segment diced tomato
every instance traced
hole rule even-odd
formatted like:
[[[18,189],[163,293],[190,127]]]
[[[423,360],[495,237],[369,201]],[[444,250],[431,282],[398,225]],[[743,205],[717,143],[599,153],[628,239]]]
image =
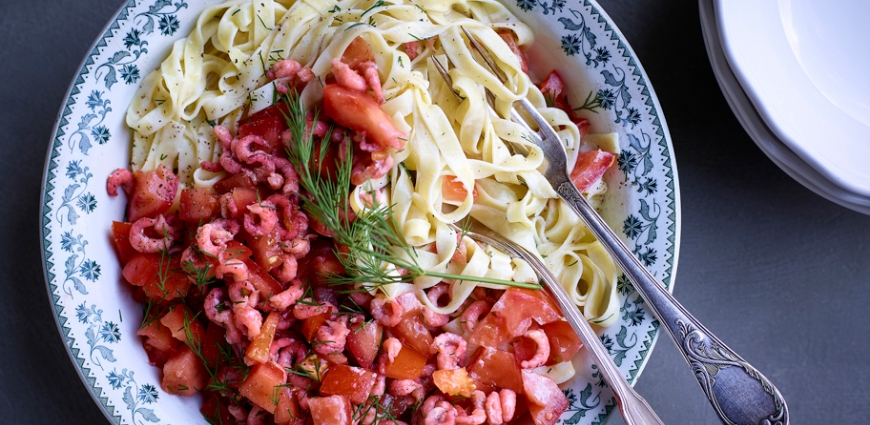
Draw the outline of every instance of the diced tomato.
[[[115,247],[122,265],[126,264],[132,256],[136,254],[137,252],[132,246],[129,241],[130,230],[132,227],[132,223],[112,221],[112,230]]]
[[[167,361],[163,368],[163,373],[162,388],[169,393],[187,396],[191,396],[205,387],[208,376],[206,371],[200,359],[193,350],[186,346],[181,346],[180,350]]]
[[[327,278],[332,275],[340,275],[345,273],[345,268],[331,249],[310,259],[308,266],[310,273],[308,277],[315,287],[328,287]],[[334,304],[338,303],[332,300],[318,300],[321,301],[328,301]]]
[[[548,360],[548,364],[553,364],[565,361],[570,361],[581,348],[582,343],[574,330],[568,322],[560,320],[543,325],[542,328],[547,335],[550,346],[550,356]]]
[[[579,153],[574,169],[570,172],[570,178],[580,192],[585,192],[600,180],[609,167],[616,161],[616,155],[612,153],[598,149],[596,150],[583,152]]]
[[[350,400],[346,396],[335,395],[327,397],[314,397],[309,399],[309,404],[313,425],[351,425],[352,421],[352,409]]]
[[[354,367],[343,365],[334,365],[329,368],[323,377],[320,389],[320,394],[325,396],[334,395],[341,395],[346,396],[355,404],[359,404],[366,401],[373,386],[377,378],[377,374],[364,368]]]
[[[385,376],[389,378],[398,379],[414,379],[420,377],[427,360],[427,356],[420,354],[415,350],[407,346],[403,345],[401,349],[392,362],[387,362],[385,369]]]
[[[238,210],[237,216],[240,216],[247,212],[248,212],[247,207],[256,203],[262,200],[257,189],[238,187],[232,189],[232,198]]]
[[[239,173],[240,174],[235,174],[215,183],[213,187],[218,195],[229,192],[236,188],[245,188],[252,189],[256,186],[253,180],[247,174]]]
[[[577,117],[577,118],[571,120],[577,125],[581,138],[585,136],[589,133],[590,121],[585,118],[581,118]]]
[[[456,202],[462,202],[466,199],[468,192],[468,188],[460,181],[458,177],[451,177],[445,176],[442,181],[442,193],[445,200]],[[477,200],[478,193],[477,188],[473,186],[472,191],[473,199]]]
[[[498,33],[505,42],[516,56],[519,60],[523,72],[528,74],[528,59],[526,55],[519,47],[515,36],[513,32],[508,30],[500,31]]]
[[[270,116],[254,120],[246,120],[239,126],[238,133],[238,137],[241,138],[250,135],[259,136],[268,144],[272,152],[278,151],[282,149],[282,143],[280,137],[284,129],[285,118],[281,116],[274,117]]]
[[[476,345],[488,347],[497,347],[498,345],[511,339],[511,331],[507,326],[503,317],[492,314],[487,314],[475,327],[473,332],[468,342]]]
[[[225,343],[225,329],[221,326],[209,320],[201,348],[201,353],[203,357],[208,363],[210,365],[217,365],[221,358],[221,350],[218,344],[222,344]]]
[[[400,150],[404,148],[406,135],[395,128],[389,116],[383,111],[378,103],[365,93],[345,88],[335,84],[324,86],[324,109],[326,114],[340,125],[360,132],[365,131],[367,137],[380,147]]]
[[[209,188],[189,188],[181,191],[179,217],[182,221],[194,223],[206,223],[217,217],[220,211],[219,203],[217,198]]]
[[[141,328],[136,332],[136,335],[145,337],[145,343],[153,347],[158,350],[171,353],[178,347],[179,341],[173,337],[171,331],[158,320],[153,320],[148,325]]]
[[[294,391],[286,387],[280,387],[278,393],[278,401],[274,417],[275,425],[304,425],[305,421],[302,410],[299,405]]]
[[[403,44],[403,50],[408,56],[412,61],[419,55],[419,41],[413,41],[407,42]]]
[[[268,316],[262,325],[260,334],[253,339],[246,352],[246,358],[256,363],[263,363],[269,360],[270,349],[277,327],[280,317],[279,311],[272,311]]]
[[[147,172],[138,171],[134,172],[135,183],[133,191],[128,203],[128,221],[132,223],[143,217],[153,218],[169,210],[175,198],[178,187],[178,180],[172,170],[161,164],[155,171]]]
[[[247,257],[243,257],[242,260],[247,266],[249,275],[249,280],[254,287],[260,292],[260,296],[266,299],[271,296],[279,293],[283,291],[282,286],[267,272],[251,259]]]
[[[438,370],[434,372],[432,376],[435,386],[442,392],[447,395],[454,396],[471,397],[473,392],[476,388],[476,384],[470,377],[465,367],[452,370]]]
[[[227,248],[225,252],[230,253],[232,258],[237,259],[249,259],[253,254],[252,250],[247,246],[240,242],[235,240],[230,240],[232,241],[227,242]]]
[[[558,421],[560,416],[567,408],[569,404],[566,396],[552,379],[546,376],[535,373],[527,370],[523,370],[522,374],[524,390],[528,401],[528,407],[532,418],[536,424],[547,425],[553,425]]]
[[[143,287],[146,296],[152,300],[163,302],[186,296],[192,282],[188,278],[181,270],[178,256],[169,256],[162,254],[154,254],[136,253],[127,263],[122,271],[122,275],[131,285]]]
[[[488,347],[481,347],[472,361],[468,364],[467,369],[471,378],[473,379],[478,389],[487,392],[492,391],[493,388],[501,388],[510,389],[522,395],[523,390],[523,383],[520,366],[517,359],[513,353]]]
[[[249,235],[245,236],[249,246],[253,252],[253,259],[264,271],[269,272],[277,266],[280,265],[279,258],[284,252],[277,238],[277,230],[271,233],[258,238]]]
[[[223,402],[218,394],[211,394],[203,404],[200,410],[201,414],[206,418],[209,423],[216,424],[232,424],[235,420],[228,411],[228,402]]]
[[[557,71],[553,70],[541,84],[539,88],[542,93],[549,103],[555,102],[555,100],[559,98],[564,88],[564,82],[563,80]]]
[[[270,362],[254,365],[246,378],[239,387],[239,393],[255,404],[266,410],[274,415],[277,402],[276,395],[277,391],[276,387],[285,383],[286,379],[286,373],[284,369]]]
[[[512,287],[507,290],[491,309],[490,315],[494,314],[504,319],[504,323],[509,331],[512,338],[524,334],[529,328],[533,321],[541,325],[560,319],[559,311],[555,302],[545,291]]]
[[[383,331],[383,326],[373,320],[356,325],[356,327],[351,327],[351,331],[347,339],[347,346],[359,365],[365,368],[372,368],[376,358],[381,342]]]
[[[368,42],[358,36],[351,42],[345,50],[342,56],[342,61],[351,68],[355,68],[360,64],[367,61],[374,61],[375,59],[373,52]]]
[[[285,118],[288,114],[288,106],[287,102],[279,102],[274,105],[268,107],[251,115],[246,122],[255,121],[271,117],[280,119],[285,124]]]
[[[183,305],[175,305],[160,319],[160,323],[168,328],[171,332],[174,338],[186,344],[196,347],[201,347],[205,336],[205,328],[189,309]]]
[[[417,312],[412,312],[405,315],[400,322],[396,326],[391,328],[391,333],[405,345],[412,348],[422,354],[428,354],[434,339],[431,334],[422,321],[421,315]]]
[[[585,136],[588,132],[590,123],[588,119],[579,117],[574,109],[572,108],[567,99],[567,95],[562,94],[565,85],[563,80],[558,72],[553,70],[539,87],[549,105],[561,109],[568,115],[569,119],[577,125],[580,133],[581,137]]]
[[[303,321],[301,329],[303,336],[307,341],[311,342],[316,333],[319,328],[325,324],[326,320],[330,317],[330,313],[322,313],[324,314],[315,315],[305,319]]]

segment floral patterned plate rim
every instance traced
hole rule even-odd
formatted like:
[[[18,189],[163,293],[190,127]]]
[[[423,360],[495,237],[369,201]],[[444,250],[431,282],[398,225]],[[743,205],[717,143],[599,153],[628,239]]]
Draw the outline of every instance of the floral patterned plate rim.
[[[159,370],[150,366],[135,334],[143,311],[124,288],[110,238],[110,222],[124,217],[124,197],[110,198],[105,191],[106,176],[128,160],[130,134],[123,121],[127,105],[146,72],[157,67],[175,41],[188,33],[199,11],[219,0],[130,0],[124,4],[85,57],[61,107],[47,153],[41,198],[41,228],[43,264],[50,304],[62,339],[79,376],[110,422],[118,424],[173,423],[206,423],[199,413],[199,399],[170,396],[161,390]],[[680,220],[679,186],[671,141],[661,109],[647,77],[621,33],[596,2],[589,0],[504,0],[514,13],[538,30],[535,47],[529,50],[531,67],[541,70],[558,69],[570,88],[570,100],[591,123],[593,131],[618,133],[621,147],[617,165],[604,176],[610,188],[600,212],[645,265],[672,291],[679,250]],[[621,275],[616,286],[621,305],[619,321],[611,327],[599,330],[600,337],[629,382],[634,383],[645,366],[658,335],[659,325],[629,281]],[[615,407],[615,399],[595,366],[582,352],[574,360],[577,377],[562,387],[571,403],[559,422],[566,425],[603,423]]]

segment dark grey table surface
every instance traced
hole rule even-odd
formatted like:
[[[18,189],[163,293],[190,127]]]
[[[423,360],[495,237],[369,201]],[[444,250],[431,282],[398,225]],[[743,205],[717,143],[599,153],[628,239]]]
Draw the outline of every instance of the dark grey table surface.
[[[675,295],[718,336],[775,382],[788,402],[794,424],[865,424],[870,416],[870,345],[867,321],[870,299],[870,218],[842,208],[805,189],[776,167],[755,145],[739,125],[720,92],[706,56],[695,1],[601,0],[601,5],[615,21],[639,57],[657,93],[670,128],[680,178],[682,237]],[[122,2],[117,0],[0,0],[0,127],[11,131],[1,138],[5,154],[0,156],[3,239],[0,256],[6,274],[0,314],[0,424],[101,424],[107,422],[76,375],[51,316],[40,259],[39,196],[45,154],[59,105],[85,54]],[[660,339],[636,387],[668,424],[712,424],[718,422],[682,358],[667,338]]]

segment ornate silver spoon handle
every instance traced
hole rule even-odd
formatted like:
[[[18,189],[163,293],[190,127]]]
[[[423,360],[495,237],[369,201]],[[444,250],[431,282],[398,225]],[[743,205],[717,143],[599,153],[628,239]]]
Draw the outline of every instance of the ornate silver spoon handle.
[[[663,325],[691,367],[701,387],[723,423],[730,425],[745,424],[783,425],[789,424],[787,405],[776,387],[756,369],[723,343],[687,311],[652,275],[637,259],[565,176],[564,180],[552,185],[562,198],[567,202],[606,249],[643,297],[647,304]]]
[[[557,279],[541,260],[522,247],[490,230],[475,220],[469,217],[471,228],[466,234],[473,239],[490,245],[506,252],[514,257],[522,258],[535,270],[560,307],[567,321],[578,335],[598,367],[607,383],[615,393],[618,406],[627,425],[662,425],[663,423],[646,401],[628,383],[613,361],[608,352],[598,337]],[[461,230],[454,226],[454,230]]]

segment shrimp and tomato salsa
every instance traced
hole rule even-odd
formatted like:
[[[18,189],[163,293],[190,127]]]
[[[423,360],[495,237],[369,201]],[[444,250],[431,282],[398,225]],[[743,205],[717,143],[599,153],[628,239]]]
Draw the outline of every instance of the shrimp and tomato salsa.
[[[182,396],[203,395],[202,413],[212,424],[426,424],[508,424],[528,414],[535,424],[554,424],[569,403],[553,379],[532,370],[572,359],[582,345],[553,302],[543,291],[515,288],[500,290],[478,288],[454,315],[439,314],[424,306],[413,292],[392,298],[328,284],[325,277],[345,273],[332,232],[300,206],[309,199],[286,152],[293,131],[288,130],[286,105],[278,104],[243,118],[236,135],[220,125],[213,128],[222,150],[219,161],[201,163],[206,170],[226,172],[227,176],[210,188],[181,188],[173,170],[161,165],[152,172],[117,170],[107,179],[107,191],[114,196],[121,187],[128,198],[127,222],[113,222],[114,240],[125,278],[136,299],[146,304],[139,335],[151,364],[162,369],[162,390]],[[318,170],[329,170],[348,148],[354,151],[350,186],[383,176],[393,165],[388,149],[402,150],[405,138],[379,106],[383,100],[377,70],[369,47],[356,41],[343,57],[332,62],[333,77],[326,80],[321,115],[308,114],[306,128],[323,152],[311,161]],[[287,58],[274,64],[268,74],[282,94],[298,90],[313,79],[312,71]],[[613,159],[590,156],[571,174],[578,186],[597,180]],[[563,83],[555,72],[542,85],[542,91],[573,115],[562,94]],[[429,288],[426,296],[436,306],[450,301],[450,281]],[[456,196],[454,187],[445,183],[445,196]]]

